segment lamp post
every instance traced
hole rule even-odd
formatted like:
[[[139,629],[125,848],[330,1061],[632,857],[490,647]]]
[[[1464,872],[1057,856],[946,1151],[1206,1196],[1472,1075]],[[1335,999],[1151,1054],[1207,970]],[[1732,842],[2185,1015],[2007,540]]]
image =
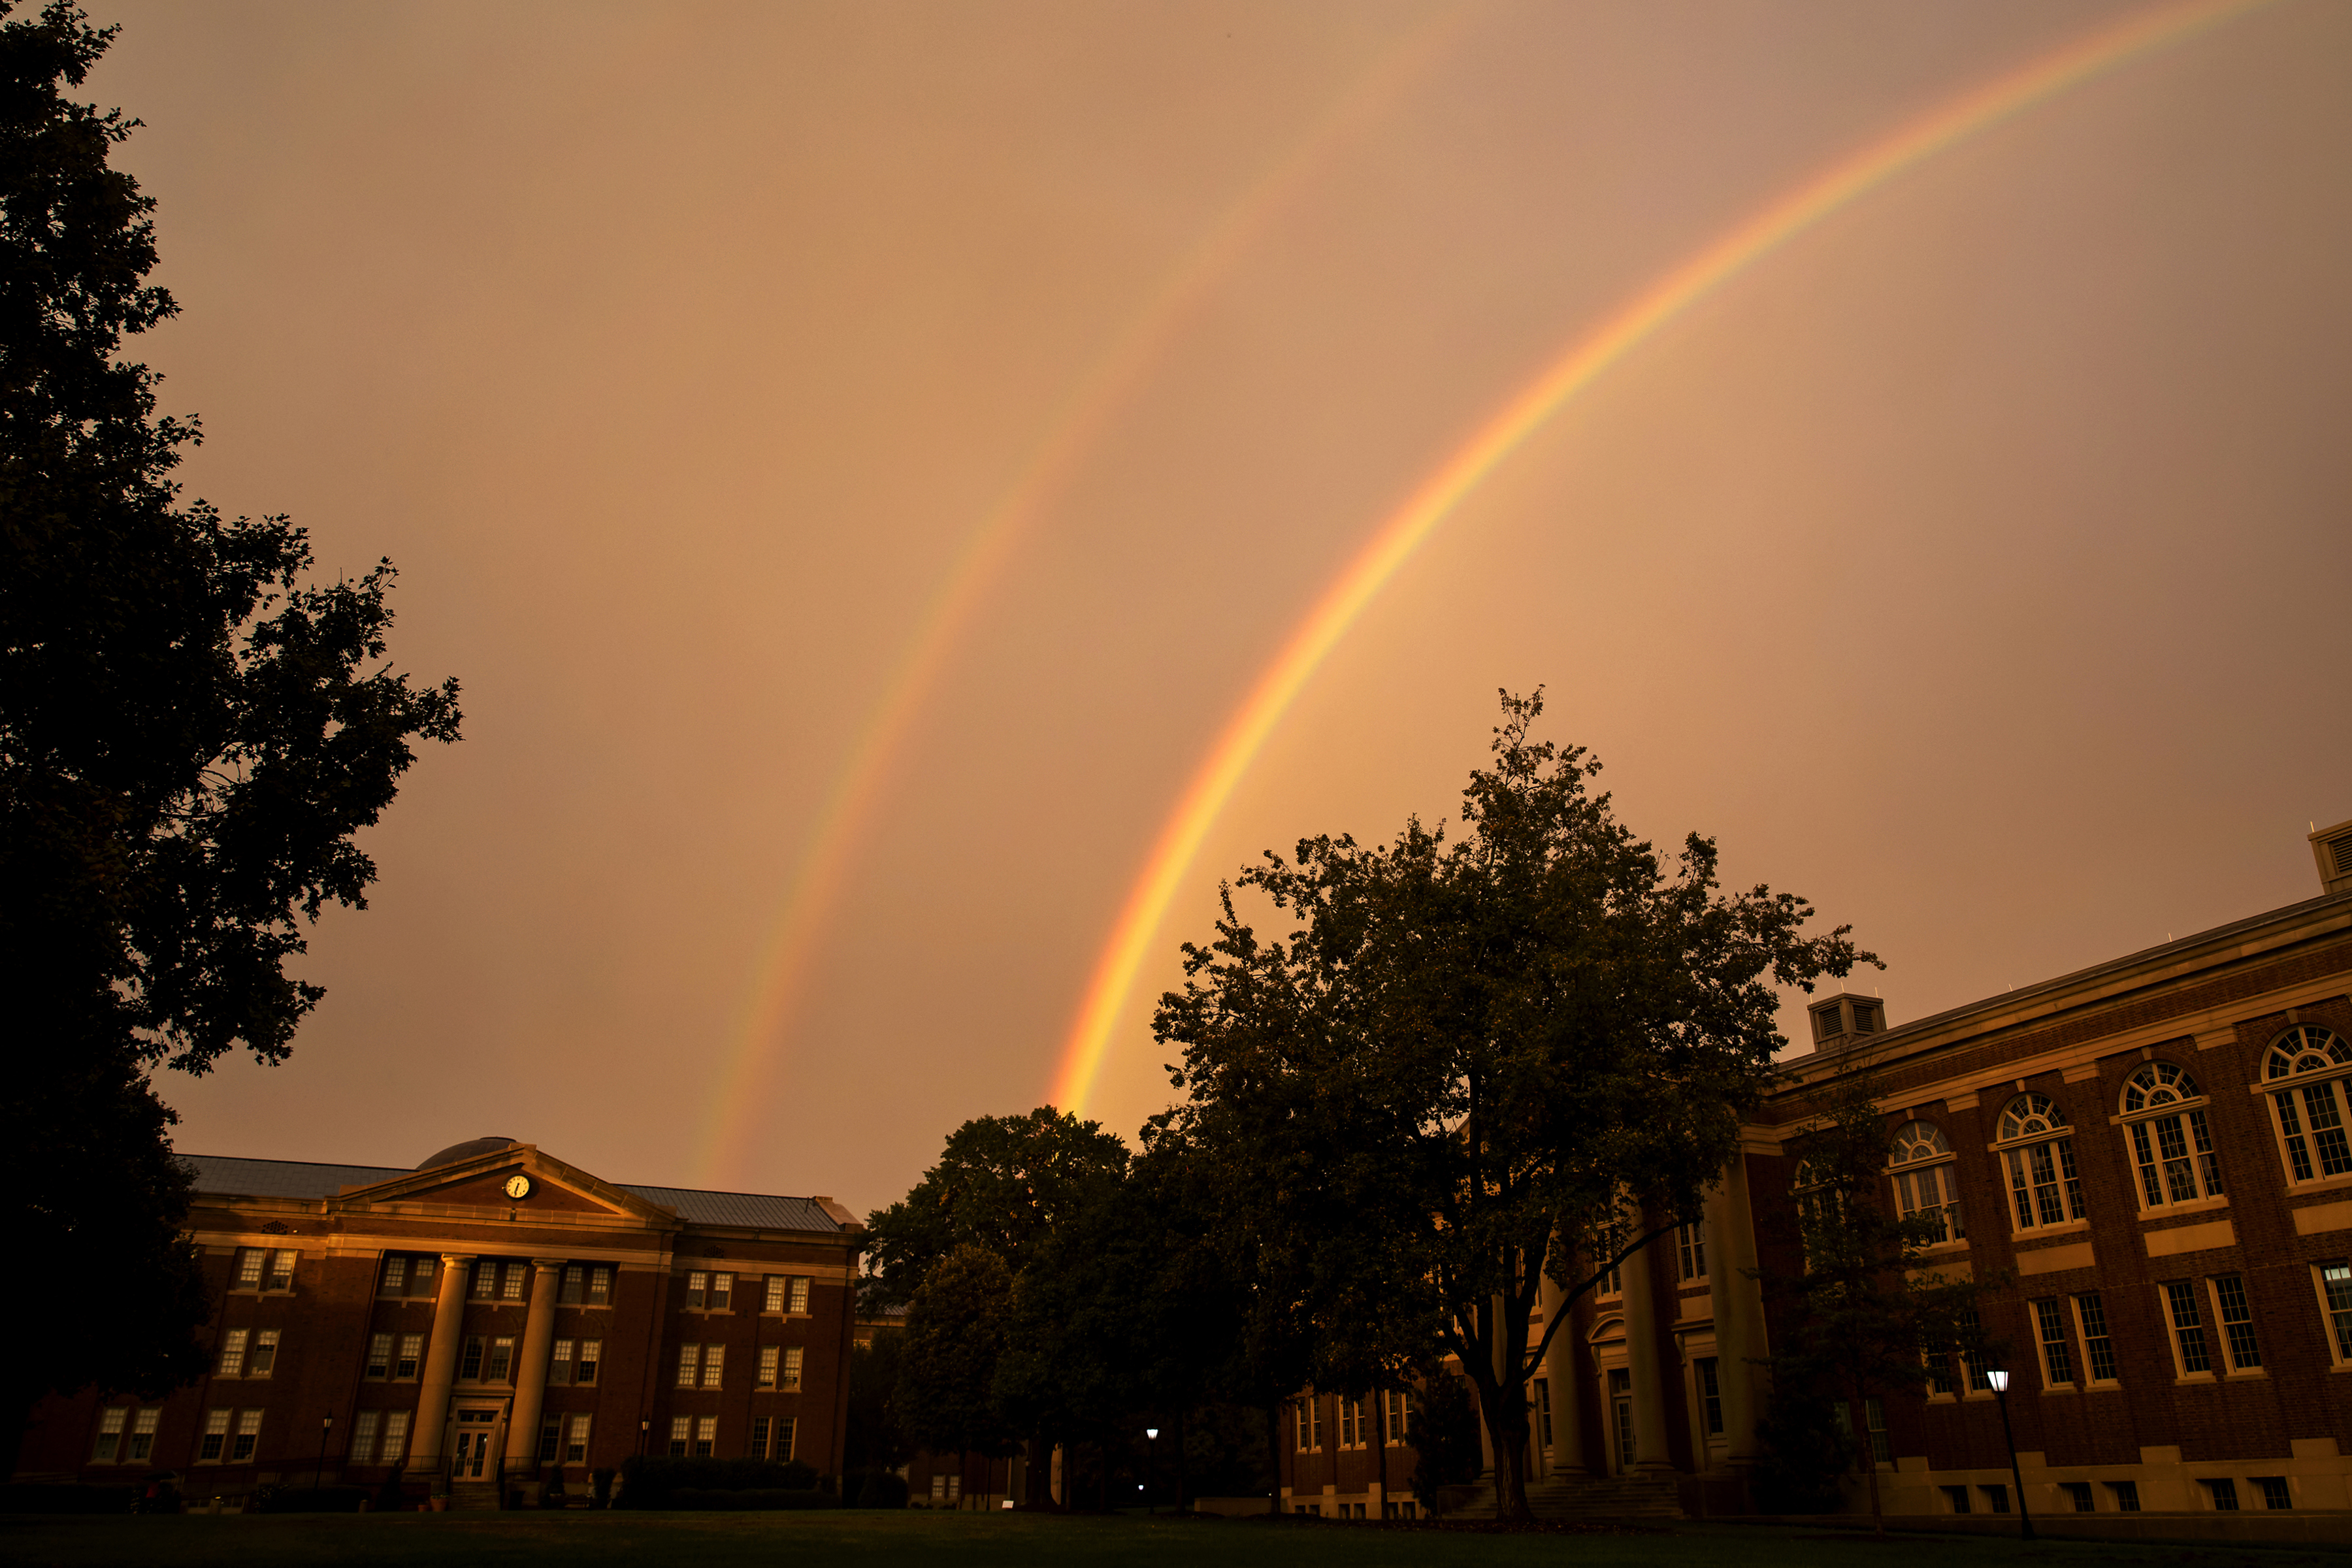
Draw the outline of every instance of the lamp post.
[[[320,1444],[314,1473],[314,1494],[322,1487],[323,1458],[333,1420],[331,1413],[322,1417]]]
[[[1984,1375],[1996,1394],[2016,1493],[2022,1540],[2035,1540],[2006,1404],[2006,1392],[2011,1375],[2006,1368],[1989,1368]]]
[[[1147,1446],[1147,1479],[1146,1484],[1148,1514],[1156,1514],[1156,1443],[1159,1428],[1155,1426],[1146,1427]]]

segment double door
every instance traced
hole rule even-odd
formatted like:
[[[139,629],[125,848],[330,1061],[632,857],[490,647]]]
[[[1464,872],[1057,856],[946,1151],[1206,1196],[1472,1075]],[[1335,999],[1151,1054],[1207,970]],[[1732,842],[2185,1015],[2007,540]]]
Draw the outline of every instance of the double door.
[[[453,1415],[450,1450],[450,1479],[453,1482],[496,1480],[499,1471],[494,1457],[496,1441],[502,1427],[501,1410],[494,1408],[460,1409]]]

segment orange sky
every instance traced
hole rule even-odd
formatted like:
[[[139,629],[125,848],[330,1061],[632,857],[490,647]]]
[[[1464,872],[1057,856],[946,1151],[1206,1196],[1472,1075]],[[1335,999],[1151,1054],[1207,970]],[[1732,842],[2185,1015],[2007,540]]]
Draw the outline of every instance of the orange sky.
[[[1191,772],[1299,617],[1412,485],[1580,328],[1779,192],[1935,102],[2138,7],[2107,3],[1433,5],[96,5],[125,32],[91,89],[148,122],[121,157],[161,202],[162,272],[185,313],[142,348],[208,431],[187,487],[231,510],[292,512],[331,570],[396,559],[401,662],[465,681],[467,741],[424,758],[370,846],[384,873],[371,910],[326,921],[303,971],[331,989],[288,1067],[166,1084],[192,1152],[406,1164],[462,1136],[509,1133],[617,1180],[829,1193],[862,1209],[899,1194],[963,1118],[1040,1102],[1108,930]],[[1890,960],[1880,984],[1898,1022],[2317,892],[2305,825],[2352,816],[2344,598],[2352,570],[2352,5],[2284,0],[2010,120],[1837,214],[1681,317],[1549,424],[1435,536],[1321,670],[1215,825],[1117,1033],[1091,1110],[1127,1132],[1167,1097],[1147,1017],[1182,936],[1204,934],[1217,877],[1270,844],[1451,813],[1504,686],[1549,688],[1551,733],[1592,746],[1637,830],[1717,834],[1730,878],[1801,889]],[[887,749],[786,1006],[761,1025],[744,1142],[715,1149],[711,1118],[833,794],[959,559],[1071,419],[1090,407]]]

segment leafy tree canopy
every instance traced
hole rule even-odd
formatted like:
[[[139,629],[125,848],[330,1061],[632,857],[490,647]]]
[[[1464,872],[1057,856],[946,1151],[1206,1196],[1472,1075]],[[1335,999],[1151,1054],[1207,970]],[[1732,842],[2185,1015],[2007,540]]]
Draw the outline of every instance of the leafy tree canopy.
[[[966,1122],[949,1137],[940,1160],[902,1200],[869,1215],[868,1256],[873,1295],[887,1302],[908,1302],[933,1266],[961,1246],[977,1246],[997,1256],[1014,1275],[1029,1268],[1050,1236],[1113,1188],[1125,1174],[1130,1154],[1122,1141],[1096,1123],[1048,1106],[1022,1116],[982,1117]]]
[[[1803,988],[1867,960],[1844,930],[1805,935],[1813,910],[1794,895],[1720,889],[1714,842],[1692,834],[1671,866],[1614,819],[1610,797],[1587,790],[1597,762],[1530,737],[1542,700],[1505,695],[1492,765],[1471,775],[1459,838],[1411,819],[1392,844],[1367,847],[1346,837],[1303,839],[1288,859],[1271,853],[1240,880],[1297,921],[1286,940],[1264,940],[1237,912],[1229,889],[1213,943],[1185,948],[1188,981],[1160,1005],[1158,1037],[1183,1049],[1172,1079],[1191,1095],[1171,1123],[1259,1180],[1266,1207],[1302,1216],[1272,1228],[1286,1259],[1286,1292],[1320,1324],[1339,1321],[1378,1361],[1409,1352],[1416,1318],[1473,1380],[1504,1471],[1499,1490],[1506,1513],[1524,1513],[1525,1383],[1566,1313],[1554,1313],[1533,1347],[1527,1332],[1547,1272],[1572,1296],[1679,1218],[1690,1218],[1736,1150],[1739,1114],[1760,1098],[1780,1046],[1777,986]],[[1578,1257],[1571,1243],[1607,1237]]]
[[[455,682],[419,687],[386,664],[388,563],[356,580],[313,584],[307,538],[283,518],[226,520],[203,502],[183,503],[170,475],[198,426],[156,414],[156,374],[120,354],[124,340],[170,320],[177,305],[145,278],[156,261],[152,201],[108,159],[138,122],[72,100],[113,37],[61,0],[27,21],[0,2],[0,975],[12,1006],[11,1074],[0,1090],[0,1173],[19,1246],[61,1277],[109,1280],[108,1294],[152,1308],[116,1321],[102,1342],[79,1331],[93,1315],[54,1291],[12,1304],[5,1327],[26,1352],[0,1388],[0,1423],[40,1393],[99,1382],[145,1388],[184,1369],[200,1303],[176,1230],[188,1194],[164,1132],[173,1119],[146,1076],[160,1064],[199,1074],[237,1045],[274,1063],[322,993],[284,972],[326,904],[362,905],[376,868],[352,839],[390,804],[416,740],[455,741],[460,725]]]

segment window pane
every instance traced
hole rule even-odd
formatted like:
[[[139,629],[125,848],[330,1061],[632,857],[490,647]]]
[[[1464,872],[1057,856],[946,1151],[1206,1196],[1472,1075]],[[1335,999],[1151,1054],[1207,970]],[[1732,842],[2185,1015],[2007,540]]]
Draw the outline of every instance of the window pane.
[[[2210,1362],[2193,1286],[2185,1281],[2172,1281],[2164,1285],[2184,1373],[2210,1372]]]
[[[404,1409],[389,1412],[386,1418],[383,1448],[380,1462],[387,1466],[398,1465],[404,1458],[412,1413]]]

